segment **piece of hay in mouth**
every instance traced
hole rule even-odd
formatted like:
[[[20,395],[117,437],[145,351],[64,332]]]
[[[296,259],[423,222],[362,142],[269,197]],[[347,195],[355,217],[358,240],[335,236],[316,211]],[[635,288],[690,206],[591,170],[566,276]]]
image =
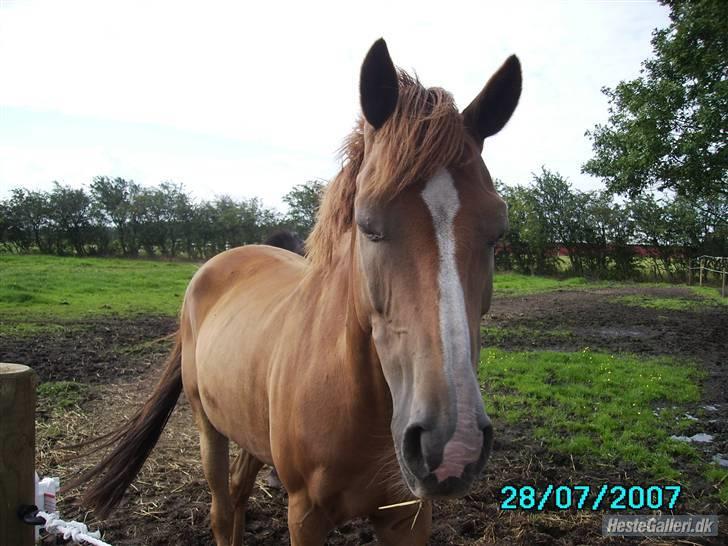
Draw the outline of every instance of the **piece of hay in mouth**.
[[[422,499],[416,499],[414,500],[406,501],[394,504],[377,507],[380,510],[390,509],[394,508],[413,505],[414,504],[418,504],[418,508],[411,525],[411,529],[412,531],[416,522],[422,507],[423,502]]]

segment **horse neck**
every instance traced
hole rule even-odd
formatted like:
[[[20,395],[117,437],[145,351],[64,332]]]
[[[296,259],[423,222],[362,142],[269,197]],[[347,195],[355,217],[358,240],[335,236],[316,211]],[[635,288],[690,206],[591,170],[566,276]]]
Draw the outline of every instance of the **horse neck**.
[[[337,324],[336,328],[342,328],[335,337],[344,340],[344,349],[341,353],[343,362],[332,363],[338,368],[337,373],[344,371],[351,386],[350,397],[361,402],[362,409],[371,419],[382,421],[388,432],[391,419],[391,395],[381,369],[381,365],[372,339],[371,328],[362,316],[362,310],[368,308],[367,302],[361,300],[361,295],[364,291],[359,289],[360,276],[356,261],[356,236],[352,231],[338,248],[328,273],[316,281],[316,288],[325,297],[324,292],[337,295],[346,301],[344,315],[346,320]]]

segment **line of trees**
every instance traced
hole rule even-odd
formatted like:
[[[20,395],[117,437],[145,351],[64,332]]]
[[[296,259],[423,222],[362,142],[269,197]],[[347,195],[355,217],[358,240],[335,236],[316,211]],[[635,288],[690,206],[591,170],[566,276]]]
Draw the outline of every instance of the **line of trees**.
[[[649,276],[654,278],[683,279],[688,259],[704,254],[721,256],[728,255],[728,198],[697,199],[673,194],[640,193],[632,198],[621,199],[606,191],[585,192],[574,189],[568,181],[559,174],[542,168],[529,185],[509,186],[498,183],[498,190],[509,205],[510,230],[497,248],[497,263],[501,268],[536,274],[550,274],[561,272],[588,277],[625,279]]]
[[[312,227],[323,183],[312,181],[294,187],[284,198],[289,207],[287,215],[264,206],[258,198],[236,200],[224,195],[209,201],[195,201],[182,185],[167,182],[151,187],[143,187],[128,179],[99,176],[94,178],[88,189],[65,186],[55,182],[51,191],[34,191],[21,188],[12,189],[10,197],[0,203],[0,241],[6,250],[18,252],[38,251],[55,254],[186,257],[192,259],[206,259],[228,248],[262,241],[276,229],[290,229],[305,237]]]
[[[285,215],[264,206],[258,198],[236,200],[222,195],[213,200],[196,202],[180,185],[168,182],[144,188],[129,180],[102,176],[94,178],[88,189],[76,189],[56,183],[49,193],[15,188],[8,199],[0,203],[0,242],[10,251],[85,255],[156,256],[206,259],[230,247],[260,242],[277,229],[291,229],[305,238],[313,226],[323,186],[318,180],[296,186],[283,198],[289,208]],[[709,199],[690,198],[672,193],[643,193],[622,199],[606,191],[580,192],[558,173],[542,168],[527,185],[496,185],[509,206],[510,230],[495,249],[499,268],[533,274],[563,273],[598,278],[683,278],[688,259],[704,254],[728,256],[728,199],[716,195]]]

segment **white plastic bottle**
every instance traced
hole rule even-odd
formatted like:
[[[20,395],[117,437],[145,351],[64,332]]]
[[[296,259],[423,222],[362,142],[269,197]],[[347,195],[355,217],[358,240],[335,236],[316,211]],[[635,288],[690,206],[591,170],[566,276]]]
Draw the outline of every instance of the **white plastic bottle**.
[[[42,505],[38,505],[39,509],[49,513],[54,513],[57,511],[56,504],[56,493],[60,486],[60,480],[56,477],[46,477],[39,481],[36,496],[36,501],[38,501],[38,489],[42,496]]]

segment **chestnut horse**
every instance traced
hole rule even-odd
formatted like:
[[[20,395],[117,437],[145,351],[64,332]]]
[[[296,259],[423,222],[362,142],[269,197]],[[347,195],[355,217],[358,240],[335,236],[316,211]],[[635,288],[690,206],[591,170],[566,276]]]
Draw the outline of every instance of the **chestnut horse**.
[[[520,63],[510,56],[463,113],[458,112],[450,95],[440,88],[427,88],[394,66],[383,39],[372,45],[361,67],[360,94],[363,117],[344,145],[344,166],[326,190],[315,229],[307,241],[308,259],[270,246],[244,246],[217,255],[198,270],[186,290],[175,347],[154,393],[135,417],[105,441],[117,446],[78,482],[103,474],[86,492],[83,500],[102,517],[119,502],[159,437],[183,387],[199,428],[203,468],[212,493],[211,523],[217,545],[241,544],[246,503],[261,465],[274,465],[288,494],[288,523],[292,545],[323,545],[329,530],[351,518],[368,516],[382,544],[425,545],[431,530],[431,499],[466,495],[488,459],[494,434],[483,404],[476,372],[480,343],[480,320],[491,304],[494,244],[507,227],[507,211],[481,158],[483,141],[505,126],[517,104],[521,89]],[[242,451],[230,467],[228,442],[234,441]],[[412,499],[423,501],[382,511],[380,507]]]

